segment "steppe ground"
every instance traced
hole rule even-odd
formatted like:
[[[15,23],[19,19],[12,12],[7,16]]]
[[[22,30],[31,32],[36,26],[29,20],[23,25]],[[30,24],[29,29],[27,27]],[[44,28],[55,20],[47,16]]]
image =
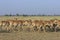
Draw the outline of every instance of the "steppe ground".
[[[60,32],[44,32],[46,33],[42,32],[28,32],[20,31],[22,32],[18,32],[6,33],[0,33],[0,40],[60,40]],[[17,16],[10,16],[12,17],[8,16],[0,16],[0,20],[6,20],[11,19],[18,18],[18,21],[20,19],[24,20],[25,19],[33,19],[31,20],[39,19],[37,20],[41,19],[43,20],[56,19],[54,18],[60,19],[60,16],[30,16],[32,17],[28,16],[30,17]]]

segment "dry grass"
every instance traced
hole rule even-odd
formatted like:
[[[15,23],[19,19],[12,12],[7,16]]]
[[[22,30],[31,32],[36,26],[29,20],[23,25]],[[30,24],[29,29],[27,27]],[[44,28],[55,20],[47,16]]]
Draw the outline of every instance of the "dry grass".
[[[0,40],[60,40],[60,32],[56,32],[58,33],[54,32],[47,33],[41,32],[43,33],[35,32],[17,32],[13,33],[0,33]]]
[[[55,19],[55,18],[58,19],[60,19],[60,16],[30,16],[26,17],[20,16],[0,16],[0,20],[6,20],[11,19],[18,18],[18,20],[22,19],[23,20],[28,19],[37,20],[35,19],[41,20],[39,19],[44,20]]]

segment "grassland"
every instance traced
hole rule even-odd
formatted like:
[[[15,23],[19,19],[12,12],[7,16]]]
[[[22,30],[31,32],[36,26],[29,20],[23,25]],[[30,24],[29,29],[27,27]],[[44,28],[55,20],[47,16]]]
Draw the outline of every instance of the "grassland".
[[[22,31],[24,32],[18,32],[6,33],[0,33],[0,40],[60,40],[60,32],[45,32],[47,33],[41,32],[26,32]],[[22,19],[22,20],[29,19],[36,20],[36,19],[40,20],[40,19],[44,20],[55,19],[55,18],[60,19],[60,16],[33,16],[29,17],[31,16],[26,17],[20,16],[0,16],[0,20],[5,20],[17,18],[19,19],[17,20]]]
[[[41,32],[43,33],[35,32],[17,32],[15,33],[0,33],[0,40],[60,40],[60,32],[58,32],[56,33],[57,32],[53,32],[51,33],[52,32],[47,33]]]
[[[5,20],[17,18],[18,20],[22,19],[23,20],[28,19],[37,20],[35,19],[39,20],[42,19],[40,20],[45,20],[56,19],[60,19],[60,16],[0,16],[0,20]]]

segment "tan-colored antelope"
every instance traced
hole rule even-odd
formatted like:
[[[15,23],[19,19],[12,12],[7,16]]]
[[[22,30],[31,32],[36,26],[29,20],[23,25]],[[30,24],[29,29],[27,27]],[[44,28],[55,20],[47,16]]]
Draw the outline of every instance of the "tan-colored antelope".
[[[30,19],[28,20],[24,20],[24,21],[23,25],[26,26],[31,26],[32,24],[32,20]]]
[[[1,30],[7,30],[8,31],[9,26],[9,22],[5,20],[6,21],[0,21],[0,26]]]
[[[10,24],[10,28],[16,29],[19,30],[17,28],[23,27],[24,20],[8,20]]]
[[[44,24],[43,25],[43,20],[33,20],[32,25],[35,30],[40,30],[40,28],[42,28]]]
[[[56,31],[60,30],[60,20],[57,20],[57,26],[55,27],[55,31]]]

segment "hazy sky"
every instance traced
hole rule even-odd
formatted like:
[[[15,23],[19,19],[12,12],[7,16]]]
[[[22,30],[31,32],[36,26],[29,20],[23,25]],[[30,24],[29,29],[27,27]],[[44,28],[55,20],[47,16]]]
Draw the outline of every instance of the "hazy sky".
[[[56,14],[60,14],[60,0],[0,0],[0,15],[9,14],[17,14],[15,13],[24,14],[48,14],[46,15],[51,14],[49,15],[53,14],[51,15]]]

